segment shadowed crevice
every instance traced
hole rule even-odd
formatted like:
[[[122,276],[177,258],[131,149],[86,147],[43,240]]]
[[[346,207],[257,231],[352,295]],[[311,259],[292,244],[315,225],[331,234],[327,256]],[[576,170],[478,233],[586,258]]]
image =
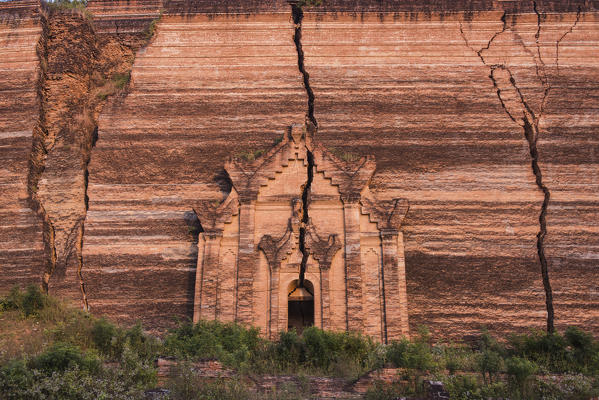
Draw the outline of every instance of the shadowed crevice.
[[[318,124],[314,114],[314,103],[315,97],[309,81],[309,73],[306,71],[304,63],[304,54],[301,41],[302,35],[302,23],[304,15],[301,6],[291,3],[293,20],[295,26],[294,41],[298,56],[298,67],[303,77],[303,81],[308,97],[308,111],[307,115],[311,123],[318,129]]]
[[[314,158],[312,152],[307,147],[307,179],[302,188],[302,214],[299,237],[299,249],[302,254],[302,258],[300,266],[299,281],[298,288],[304,288],[305,273],[309,256],[309,252],[306,246],[306,231],[309,221],[309,199],[314,173]],[[302,23],[304,15],[301,7],[296,3],[291,3],[293,21],[295,26],[294,37],[294,41],[298,57],[298,68],[303,77],[303,81],[308,99],[308,108],[306,117],[316,130],[318,126],[317,121],[314,115],[314,94],[309,82],[309,75],[305,68],[304,61],[304,54],[301,41],[302,35]],[[306,129],[305,133],[306,137],[309,133]]]
[[[536,2],[533,2],[533,8],[537,17],[537,30],[535,34],[535,38],[537,49],[537,56],[531,55],[535,63],[536,75],[543,87],[543,98],[537,114],[526,100],[515,79],[509,67],[504,64],[488,64],[482,52],[489,50],[494,40],[501,34],[508,30],[505,11],[501,18],[503,28],[494,34],[484,47],[479,50],[474,49],[468,41],[460,21],[459,26],[460,33],[467,47],[476,53],[484,65],[490,68],[489,78],[492,82],[498,98],[503,109],[510,119],[523,127],[525,138],[528,144],[532,171],[535,177],[535,183],[544,196],[539,215],[539,230],[537,234],[537,253],[541,267],[541,273],[544,290],[547,315],[547,332],[554,332],[554,316],[553,297],[544,245],[544,240],[547,233],[546,218],[547,210],[551,196],[548,187],[544,184],[541,170],[539,166],[539,155],[537,145],[539,134],[539,122],[542,116],[551,88],[549,84],[545,70],[545,65],[541,57],[539,38],[541,31],[541,23],[542,17],[537,8]],[[506,73],[509,78],[502,83],[498,78],[497,73]],[[518,106],[513,105],[515,98]],[[508,105],[511,97],[512,104]],[[510,91],[514,96],[509,96]]]
[[[44,270],[42,274],[41,285],[43,290],[47,293],[49,280],[56,266],[55,229],[38,195],[39,185],[42,175],[45,169],[45,164],[49,151],[46,141],[48,133],[45,110],[47,106],[44,96],[44,88],[48,75],[48,38],[50,34],[50,29],[47,14],[40,13],[41,35],[36,47],[39,69],[36,87],[36,93],[38,100],[38,120],[32,134],[32,147],[28,164],[28,180],[27,184],[29,205],[32,209],[40,215],[43,221],[42,236],[44,247]]]
[[[547,209],[550,201],[550,191],[544,183],[541,171],[538,162],[539,155],[537,147],[538,133],[538,128],[533,125],[525,118],[523,118],[524,124],[524,131],[529,147],[531,158],[531,164],[532,170],[535,176],[536,185],[543,192],[544,196],[539,218],[539,231],[537,235],[537,251],[541,266],[541,270],[546,301],[547,317],[547,332],[554,332],[554,313],[552,289],[550,282],[547,261],[544,250],[544,240],[547,233],[546,220]]]

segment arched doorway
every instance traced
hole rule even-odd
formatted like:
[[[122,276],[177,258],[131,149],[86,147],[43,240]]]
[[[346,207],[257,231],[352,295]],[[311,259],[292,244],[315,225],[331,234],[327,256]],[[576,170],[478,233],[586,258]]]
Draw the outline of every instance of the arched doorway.
[[[304,280],[303,287],[299,287],[299,280],[293,280],[288,287],[288,330],[295,329],[298,334],[301,334],[305,328],[314,325],[314,290],[313,285],[309,280]]]

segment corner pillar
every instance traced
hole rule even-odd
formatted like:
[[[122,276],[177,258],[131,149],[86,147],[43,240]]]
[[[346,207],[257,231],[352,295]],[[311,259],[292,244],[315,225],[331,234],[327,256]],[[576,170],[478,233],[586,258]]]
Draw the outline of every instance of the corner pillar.
[[[235,320],[240,323],[249,324],[253,323],[253,280],[257,262],[257,254],[254,237],[255,227],[255,199],[246,199],[240,200],[239,223],[239,242],[238,259],[237,282],[236,311],[236,315]]]
[[[360,207],[358,199],[354,199],[342,198],[344,215],[345,243],[346,293],[347,329],[351,331],[362,331],[363,327],[362,302],[361,250],[360,239]]]
[[[218,284],[220,268],[220,251],[222,236],[222,231],[214,231],[212,232],[205,232],[201,236],[203,240],[198,240],[198,245],[203,244],[203,249],[198,249],[198,255],[202,254],[202,258],[198,257],[197,271],[200,271],[200,280],[196,279],[196,289],[200,289],[196,293],[197,298],[195,303],[200,305],[194,309],[194,316],[193,321],[197,323],[200,319],[209,320],[214,320],[217,318],[218,296]]]
[[[279,301],[280,273],[280,268],[274,266],[269,266],[270,272],[270,302],[269,300],[270,309],[268,314],[269,316],[269,337],[274,340],[280,329],[279,327],[280,319],[279,305]]]
[[[384,341],[386,342],[399,339],[402,335],[408,335],[409,331],[407,321],[407,297],[405,279],[405,265],[403,259],[399,259],[399,249],[403,249],[403,242],[402,233],[396,230],[382,230],[380,235],[382,246],[382,273],[385,329],[384,334]]]
[[[194,295],[194,301],[193,324],[197,323],[201,318],[201,303],[202,295],[203,273],[204,260],[205,242],[205,237],[203,233],[199,233],[198,240],[197,248],[198,252],[196,268],[196,277]]]

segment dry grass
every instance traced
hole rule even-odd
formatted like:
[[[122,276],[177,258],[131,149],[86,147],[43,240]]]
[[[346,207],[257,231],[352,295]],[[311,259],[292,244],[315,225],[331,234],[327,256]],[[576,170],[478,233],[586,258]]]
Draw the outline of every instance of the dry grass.
[[[73,320],[78,320],[85,316],[71,306],[49,296],[46,306],[33,317],[25,317],[20,310],[14,310],[0,311],[0,365],[9,360],[24,357],[32,357],[41,353],[50,344],[54,341],[57,328],[63,329],[71,324],[80,328],[80,323],[72,324]]]
[[[39,354],[48,342],[44,336],[44,332],[48,324],[31,318],[24,318],[19,311],[5,311],[0,314],[0,365],[11,359],[19,358],[25,355],[34,355]]]

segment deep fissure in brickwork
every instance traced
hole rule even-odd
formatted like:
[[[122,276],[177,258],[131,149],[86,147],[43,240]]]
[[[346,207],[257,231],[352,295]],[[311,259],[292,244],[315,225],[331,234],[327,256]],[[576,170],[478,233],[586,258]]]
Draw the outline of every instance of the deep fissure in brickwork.
[[[490,51],[492,44],[498,36],[512,31],[513,26],[508,26],[505,11],[501,17],[502,29],[494,34],[488,42],[486,46],[478,50],[472,48],[464,32],[461,21],[459,25],[461,35],[467,47],[474,51],[485,65],[489,67],[490,71],[489,77],[492,82],[501,106],[511,120],[517,123],[523,128],[529,149],[532,171],[535,177],[535,184],[543,194],[543,200],[538,218],[539,224],[536,247],[540,265],[547,313],[546,328],[548,332],[554,332],[554,315],[553,296],[544,245],[544,240],[547,233],[546,220],[547,209],[550,199],[550,191],[543,181],[542,173],[538,163],[539,157],[537,146],[539,135],[539,125],[551,88],[547,77],[546,66],[541,57],[540,42],[542,16],[537,7],[537,3],[533,1],[533,8],[537,17],[537,27],[535,37],[536,54],[530,53],[535,66],[535,74],[543,89],[543,96],[539,109],[535,112],[520,89],[509,66],[503,62],[491,62],[493,55],[485,56],[484,53]],[[568,34],[576,24],[579,18],[579,10],[576,22],[561,38]],[[556,70],[559,65],[556,52]],[[561,39],[556,42],[558,47]]]
[[[539,231],[537,234],[537,251],[541,266],[541,270],[544,288],[546,296],[547,320],[547,332],[554,332],[554,316],[553,297],[551,285],[549,277],[548,265],[544,249],[544,240],[547,233],[546,220],[547,209],[550,199],[550,191],[543,182],[542,174],[538,162],[539,156],[537,148],[538,132],[538,128],[534,126],[524,117],[524,130],[525,136],[529,144],[529,148],[531,157],[531,165],[535,178],[536,184],[543,193],[544,197],[539,216]]]
[[[304,288],[304,283],[306,268],[309,256],[309,252],[306,248],[306,228],[309,222],[309,199],[311,187],[313,181],[314,165],[314,158],[311,151],[307,148],[307,180],[302,189],[302,216],[300,228],[299,244],[299,248],[302,254],[302,258],[300,267],[299,282],[298,288]],[[294,40],[298,56],[298,68],[303,77],[303,81],[308,99],[308,107],[307,118],[314,126],[316,130],[318,126],[317,121],[314,115],[314,94],[309,82],[309,75],[305,68],[304,61],[304,54],[301,41],[302,33],[302,23],[304,15],[301,7],[296,4],[291,4],[293,20],[295,25]]]

